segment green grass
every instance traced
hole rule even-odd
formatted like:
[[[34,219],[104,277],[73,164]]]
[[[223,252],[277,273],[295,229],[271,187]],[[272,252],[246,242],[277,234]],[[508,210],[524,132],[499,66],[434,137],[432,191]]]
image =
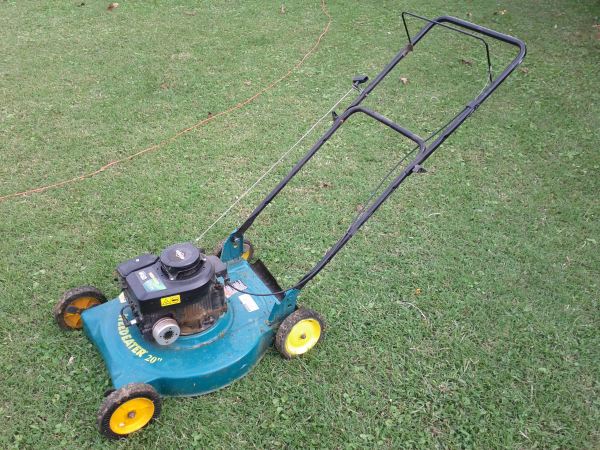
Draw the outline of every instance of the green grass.
[[[294,75],[245,108],[187,134],[164,148],[67,187],[0,203],[0,448],[249,448],[599,448],[600,155],[599,77],[598,2],[590,1],[407,2],[388,1],[329,2],[333,23],[318,51]],[[96,413],[109,382],[102,360],[83,335],[62,333],[53,322],[50,311],[62,291],[77,284],[94,284],[114,297],[113,267],[126,258],[196,237],[346,90],[353,75],[364,72],[373,77],[404,43],[399,13],[403,8],[428,16],[452,14],[524,39],[530,49],[524,65],[427,162],[428,174],[411,177],[301,296],[301,303],[321,312],[330,325],[326,341],[306,357],[286,363],[272,350],[248,377],[217,393],[198,398],[166,399],[159,422],[123,443],[107,443],[95,430]],[[313,44],[326,22],[317,2],[285,2],[285,15],[279,2],[124,2],[110,14],[106,2],[0,2],[0,196],[69,178],[160,141],[180,130],[249,96],[291,68]],[[377,179],[409,145],[372,122],[357,117],[350,120],[247,234],[283,285],[290,286],[336,240]],[[437,31],[415,51],[369,102],[372,107],[425,135],[480,89],[484,68],[480,46]],[[307,146],[303,147],[204,238],[207,249],[235,227]],[[495,69],[512,56],[511,51],[493,45]]]

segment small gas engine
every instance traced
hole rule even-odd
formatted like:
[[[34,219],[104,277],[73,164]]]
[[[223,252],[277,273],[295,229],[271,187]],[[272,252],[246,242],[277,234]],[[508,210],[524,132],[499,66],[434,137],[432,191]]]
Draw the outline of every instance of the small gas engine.
[[[217,277],[226,277],[226,265],[216,256],[208,256],[191,243],[179,243],[166,248],[159,257],[151,254],[144,254],[118,265],[117,271],[123,290],[121,297],[126,303],[121,312],[124,323],[129,326],[137,325],[145,338],[164,346],[169,345],[176,341],[180,335],[188,335],[198,333],[210,328],[227,309],[224,287]],[[132,319],[128,320],[123,312],[130,307]]]

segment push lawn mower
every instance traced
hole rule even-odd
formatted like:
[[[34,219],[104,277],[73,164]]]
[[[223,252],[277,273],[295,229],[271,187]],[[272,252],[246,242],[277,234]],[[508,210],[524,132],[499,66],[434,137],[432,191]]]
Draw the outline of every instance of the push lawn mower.
[[[241,226],[230,234],[211,256],[191,243],[176,244],[165,249],[160,255],[144,254],[120,264],[116,269],[122,293],[109,302],[97,288],[85,286],[69,290],[56,305],[53,316],[63,329],[83,329],[105,360],[114,388],[107,393],[99,411],[97,422],[101,433],[111,438],[121,438],[143,428],[160,414],[162,396],[188,396],[204,394],[226,386],[248,373],[272,344],[286,359],[301,355],[314,347],[323,337],[324,321],[315,311],[297,307],[297,298],[302,288],[321,271],[402,182],[413,173],[420,172],[425,161],[482,103],[511,73],[522,61],[527,49],[521,40],[456,18],[445,16],[430,20],[404,12],[402,16],[409,42],[363,91],[359,86],[369,80],[365,75],[354,78],[353,85],[360,93],[348,108],[338,115],[334,113],[332,125],[255,209]],[[413,158],[377,197],[373,195],[345,233],[310,271],[292,288],[282,289],[261,260],[253,260],[254,248],[243,236],[257,217],[335,132],[356,113],[361,113],[383,124],[414,142]],[[482,42],[486,52],[489,78],[483,91],[443,127],[424,139],[380,114],[362,106],[362,102],[434,26],[449,29]],[[517,46],[519,53],[497,77],[492,75],[488,44],[484,36]],[[423,20],[427,23],[414,37],[410,35],[406,22],[407,15]]]

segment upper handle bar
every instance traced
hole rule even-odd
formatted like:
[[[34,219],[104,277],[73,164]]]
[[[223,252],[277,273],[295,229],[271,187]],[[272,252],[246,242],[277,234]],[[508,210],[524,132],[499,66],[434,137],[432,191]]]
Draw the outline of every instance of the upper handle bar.
[[[281,181],[255,209],[241,226],[230,235],[231,242],[243,240],[243,234],[252,224],[257,217],[274,198],[314,155],[344,122],[348,117],[357,112],[362,112],[395,130],[418,144],[420,151],[398,176],[394,179],[390,183],[371,205],[354,220],[344,235],[330,248],[319,262],[292,288],[288,289],[288,293],[300,289],[320,272],[358,230],[399,186],[410,175],[477,109],[482,102],[486,100],[523,60],[526,54],[526,46],[520,39],[450,16],[441,16],[433,20],[428,19],[403,11],[402,16],[409,42],[369,84],[344,112],[338,116],[333,124]],[[496,78],[491,77],[491,64],[489,56],[489,46],[485,43],[490,79],[483,91],[441,129],[425,140],[378,113],[359,105],[369,94],[434,26],[441,26],[482,40],[481,37],[446,24],[452,24],[515,46],[519,48],[518,54]],[[424,20],[428,23],[412,38],[406,26],[405,16],[411,16]],[[439,135],[429,146],[424,143],[437,134]],[[236,249],[241,253],[241,245]]]
[[[432,20],[433,25],[438,24],[451,23],[470,30],[519,47],[520,51],[520,60],[521,62],[526,53],[526,46],[524,42],[517,38],[467,21],[455,17],[444,15]],[[403,12],[401,16],[411,15],[411,16],[423,19],[423,18],[408,12]]]

